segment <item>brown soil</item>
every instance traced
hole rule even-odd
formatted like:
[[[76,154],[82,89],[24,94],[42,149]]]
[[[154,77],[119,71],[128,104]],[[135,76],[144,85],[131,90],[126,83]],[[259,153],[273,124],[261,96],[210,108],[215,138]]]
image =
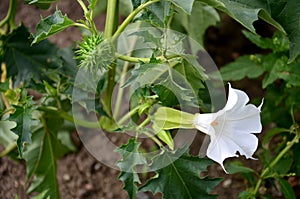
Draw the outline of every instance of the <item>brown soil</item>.
[[[67,155],[58,161],[58,179],[60,186],[61,198],[66,199],[111,199],[128,198],[126,193],[122,188],[122,184],[118,179],[119,172],[106,166],[99,162],[91,155],[87,151],[80,143],[77,152]],[[208,48],[218,65],[222,65],[232,60],[241,54],[238,52],[249,52],[249,48],[244,49],[245,43],[249,45],[245,39],[236,31],[235,27],[242,28],[236,23],[226,17],[223,19],[224,24],[217,28],[210,28],[207,34]],[[17,193],[21,199],[28,198],[25,193],[26,170],[24,162],[18,163],[6,157],[0,159],[0,199],[13,199]],[[226,175],[220,167],[216,165],[212,165],[209,169],[208,176],[217,177],[223,177],[224,181],[212,192],[219,194],[219,199],[232,199],[237,198],[237,194],[245,189],[245,185],[243,180],[240,175]],[[42,11],[33,6],[24,5],[23,1],[19,1],[19,6],[16,19],[19,23],[22,21],[33,33],[40,16],[47,16],[55,11],[55,4],[48,10]],[[51,41],[62,47],[73,45],[73,41],[80,40],[80,33],[78,29],[74,28],[70,28],[65,31],[55,36],[50,38]],[[74,0],[58,0],[58,7],[72,19],[77,19],[82,18],[83,13],[81,9]],[[0,9],[0,20],[5,16],[7,9],[9,0],[1,0]],[[103,31],[104,20],[104,16],[98,16],[96,22],[98,28]],[[152,198],[151,196],[142,194],[138,198]],[[233,32],[225,28],[226,24],[232,27]],[[246,162],[258,166],[251,159]],[[201,143],[201,137],[197,140],[196,142]],[[237,37],[231,35],[238,34]]]

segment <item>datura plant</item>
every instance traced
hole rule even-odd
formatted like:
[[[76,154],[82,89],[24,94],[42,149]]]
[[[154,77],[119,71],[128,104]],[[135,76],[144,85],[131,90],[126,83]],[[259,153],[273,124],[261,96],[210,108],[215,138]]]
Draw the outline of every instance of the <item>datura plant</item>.
[[[30,33],[24,24],[14,22],[20,5],[17,0],[10,0],[6,15],[0,22],[0,56],[1,66],[0,131],[1,157],[8,156],[14,159],[25,159],[27,179],[24,185],[29,197],[37,199],[60,199],[59,184],[56,176],[58,159],[77,150],[69,133],[76,130],[84,146],[100,163],[119,170],[119,176],[130,199],[137,198],[138,192],[151,192],[165,199],[177,199],[218,198],[216,188],[222,178],[211,177],[209,167],[223,169],[225,178],[238,173],[243,180],[245,190],[238,194],[238,198],[274,198],[274,186],[281,197],[292,199],[300,197],[295,190],[299,187],[300,166],[299,145],[300,129],[299,122],[300,99],[298,94],[300,90],[300,24],[300,0],[271,1],[267,0],[237,0],[108,0],[78,0],[73,2],[83,11],[82,19],[74,20],[60,10],[58,0],[24,0],[25,4],[44,9],[57,7],[52,15],[40,19],[34,32]],[[223,23],[221,16],[231,17],[244,27],[243,35],[257,46],[257,54],[238,56],[235,61],[223,67],[216,66],[206,50],[205,34],[208,27]],[[61,37],[59,33],[71,27],[80,29],[81,39],[69,47],[62,49],[47,39],[52,36]],[[263,37],[256,33],[256,21],[264,22],[273,27],[270,37]],[[101,12],[106,13],[104,31],[100,30],[95,22]],[[250,99],[244,91],[232,88],[230,82],[237,88],[257,87],[246,92],[255,98]],[[203,141],[195,145],[194,138],[204,132]],[[244,79],[256,79],[255,83],[233,82]],[[117,141],[110,139],[110,133],[118,137]],[[201,148],[198,155],[193,154],[200,144]],[[258,167],[249,169],[248,162]],[[257,160],[242,160],[239,156]],[[204,150],[206,155],[200,155]]]

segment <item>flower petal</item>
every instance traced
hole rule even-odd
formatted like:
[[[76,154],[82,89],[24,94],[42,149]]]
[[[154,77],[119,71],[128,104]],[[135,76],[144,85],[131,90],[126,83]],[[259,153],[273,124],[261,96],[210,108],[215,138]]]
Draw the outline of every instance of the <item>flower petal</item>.
[[[232,129],[232,131],[239,131],[247,133],[260,133],[262,129],[260,114],[260,109],[251,104],[249,104],[239,111],[238,112],[234,112],[228,111],[225,118],[224,119],[226,122],[226,128],[228,129]]]
[[[215,135],[215,132],[211,124],[215,119],[217,115],[214,113],[210,113],[208,114],[196,114],[194,119],[193,124],[198,130],[206,134],[213,136]]]
[[[224,110],[226,110],[239,109],[239,108],[244,106],[249,102],[249,98],[246,93],[240,90],[232,88],[230,83],[227,84],[229,84],[228,95],[228,99],[226,104],[224,108]]]
[[[225,172],[226,172],[225,167],[224,169],[223,161],[227,158],[231,157],[235,157],[239,156],[235,153],[239,152],[241,155],[245,155],[247,159],[248,158],[252,158],[252,156],[257,148],[258,144],[258,140],[256,136],[252,134],[246,134],[242,136],[234,135],[232,136],[234,137],[228,137],[224,136],[217,138],[219,139],[212,140],[208,147],[207,152],[207,156],[211,159],[219,163],[222,167]]]

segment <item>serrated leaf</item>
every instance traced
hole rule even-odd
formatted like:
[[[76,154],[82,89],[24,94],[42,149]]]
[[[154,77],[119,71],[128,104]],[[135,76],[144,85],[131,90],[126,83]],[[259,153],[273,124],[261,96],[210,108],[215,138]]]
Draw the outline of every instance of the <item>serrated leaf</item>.
[[[38,80],[45,79],[44,71],[51,69],[56,69],[62,65],[62,61],[58,54],[58,48],[52,44],[47,41],[43,41],[33,46],[32,47],[29,39],[30,35],[27,30],[24,26],[20,26],[11,33],[3,38],[3,48],[5,52],[3,61],[6,63],[8,76],[12,76],[15,85],[19,86],[20,82],[27,83],[33,78]]]
[[[37,6],[42,9],[48,9],[52,3],[56,2],[58,0],[25,0],[25,3],[31,5],[33,5]]]
[[[261,18],[275,27],[279,30],[283,32],[284,32],[284,30],[280,24],[273,19],[270,15],[271,9],[270,11],[270,6],[268,5],[268,1],[253,0],[250,2],[246,0],[239,0],[235,1],[227,0],[200,0],[200,1],[212,6],[226,13],[244,26],[252,32],[255,32],[254,25],[253,27],[253,22],[257,21],[260,16]]]
[[[34,109],[35,108],[27,104],[21,107],[19,106],[14,106],[15,110],[13,114],[10,117],[11,120],[16,122],[17,124],[17,126],[13,129],[12,129],[15,134],[18,135],[17,144],[20,156],[22,157],[25,144],[31,144],[31,137],[32,135],[31,126],[36,123],[34,123],[34,119],[32,117],[32,113]]]
[[[178,0],[171,0],[174,4],[186,12],[187,14],[191,14],[193,8],[194,0],[184,0],[186,1]]]
[[[293,189],[290,184],[290,183],[283,179],[279,178],[277,178],[278,181],[281,188],[281,190],[282,192],[285,197],[286,198],[291,199],[295,199],[297,198]]]
[[[191,87],[189,83],[184,77],[184,76],[175,70],[171,69],[171,67],[165,64],[143,64],[131,71],[131,77],[125,82],[124,87],[131,85],[132,89],[145,86],[158,85],[168,88],[171,92],[175,95],[179,102],[184,103],[191,106],[195,106],[197,103],[195,96],[195,93]]]
[[[32,44],[34,44],[49,37],[50,36],[55,34],[69,27],[74,25],[74,21],[70,19],[65,15],[62,15],[61,11],[60,10],[56,10],[54,14],[47,17],[43,19],[41,19],[37,26],[36,31],[37,32],[33,35],[34,39],[32,42]]]
[[[227,81],[230,80],[237,81],[235,80],[240,80],[246,77],[252,78],[256,78],[263,74],[265,70],[261,62],[261,56],[259,55],[244,55],[246,56],[241,56],[235,60],[235,61],[224,66],[220,69],[220,72],[222,76],[223,80]]]
[[[203,41],[205,32],[208,27],[214,25],[216,25],[220,20],[220,19],[219,15],[215,9],[210,6],[204,4],[196,1],[194,4],[193,9],[190,15],[183,12],[177,12],[174,16],[174,21],[172,25],[177,27],[180,23],[184,28],[188,35],[195,40],[201,45],[203,45]],[[192,42],[191,44],[192,49],[195,48]],[[183,2],[184,4],[184,1],[180,1]]]
[[[52,198],[59,198],[59,191],[58,184],[56,176],[57,166],[56,161],[66,153],[67,151],[62,143],[58,138],[57,134],[59,130],[63,124],[63,120],[55,115],[43,115],[42,120],[43,127],[37,129],[33,134],[32,139],[32,143],[28,146],[26,151],[24,154],[24,158],[27,164],[26,170],[27,174],[27,180],[34,178],[30,186],[27,191],[28,193],[35,192],[41,193],[39,198],[43,199]]]
[[[123,187],[128,193],[130,199],[135,199],[138,190],[137,185],[136,183],[140,183],[139,176],[137,175],[136,166],[139,165],[143,165],[147,163],[147,162],[143,155],[139,151],[140,143],[137,143],[135,139],[130,139],[127,144],[123,145],[115,150],[122,155],[122,160],[118,161],[117,165],[121,170],[122,171],[119,177],[119,179],[123,181],[124,185],[124,187]]]
[[[9,148],[14,145],[18,137],[12,130],[12,129],[16,127],[17,123],[13,121],[0,121],[0,144],[4,146],[5,148]]]
[[[147,7],[147,11],[143,13],[141,17],[137,18],[140,20],[143,20],[148,22],[155,26],[161,27],[165,27],[168,20],[171,14],[171,5],[170,1],[166,0],[164,0],[154,3]]]
[[[300,2],[296,0],[270,1],[272,2],[266,0],[262,1],[258,0],[253,0],[250,2],[247,0],[240,0],[236,1],[226,0],[199,0],[205,3],[223,11],[246,27],[252,32],[255,33],[255,28],[254,30],[253,24],[259,17],[275,27],[282,32],[287,34],[290,41],[290,51],[289,64],[300,54],[300,26],[299,22],[300,12]]]
[[[185,153],[178,158],[179,154],[186,150],[179,149],[174,152],[165,151],[164,153],[157,156],[153,159],[152,169],[157,170],[157,175],[151,179],[144,185],[139,189],[142,191],[151,191],[152,193],[156,193],[161,192],[164,199],[183,199],[181,198],[190,199],[196,199],[217,198],[217,195],[210,195],[209,193],[220,181],[220,179],[210,179],[206,177],[200,177],[200,173],[206,170],[207,166],[208,166],[212,163],[210,160],[197,157],[192,157]],[[162,164],[167,165],[166,167],[160,168]]]

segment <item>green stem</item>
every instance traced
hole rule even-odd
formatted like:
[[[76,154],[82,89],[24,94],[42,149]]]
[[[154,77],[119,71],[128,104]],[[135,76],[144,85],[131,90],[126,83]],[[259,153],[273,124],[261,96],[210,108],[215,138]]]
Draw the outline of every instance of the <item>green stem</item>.
[[[99,122],[91,122],[83,120],[82,120],[75,118],[67,113],[63,111],[59,111],[55,108],[39,107],[38,110],[50,113],[57,115],[62,118],[77,125],[88,128],[100,128],[100,126]]]
[[[115,41],[119,35],[127,26],[134,18],[139,12],[148,6],[152,4],[161,1],[159,0],[152,0],[147,2],[143,4],[142,4],[139,6],[129,14],[129,15],[123,22],[119,27],[114,34],[112,38],[112,41]]]
[[[14,142],[14,143],[5,148],[5,150],[0,153],[0,158],[4,157],[5,156],[15,149],[17,146],[16,142]]]
[[[136,129],[137,132],[139,130],[148,124],[151,120],[150,116],[149,118],[148,116]]]
[[[80,27],[90,30],[90,29],[87,25],[80,23],[75,23],[74,25],[78,27]]]
[[[116,23],[116,18],[118,17],[117,8],[118,0],[108,0],[107,9],[106,21],[105,24],[104,37],[107,38],[111,37],[113,34],[116,26],[115,21]]]
[[[142,105],[140,105],[131,110],[121,118],[118,122],[119,125],[121,125],[130,118],[136,113],[137,113],[138,110],[142,107],[144,106]]]
[[[253,192],[253,196],[256,196],[259,190],[260,186],[268,173],[270,172],[270,169],[274,167],[278,162],[290,149],[295,143],[298,143],[300,136],[298,132],[292,141],[288,142],[287,142],[286,146],[277,156],[269,165],[269,166],[264,169],[260,176],[255,188]]]
[[[77,1],[80,5],[82,8],[84,12],[84,14],[88,13],[89,12],[86,6],[82,0],[77,0]]]
[[[11,26],[8,28],[14,28],[15,26],[15,17],[17,5],[17,0],[10,0],[9,8],[6,16],[3,20],[0,21],[0,27],[2,27],[8,22],[9,22],[9,26]]]
[[[125,80],[126,73],[128,69],[129,65],[129,62],[125,62],[124,64],[120,78],[119,86],[118,91],[115,107],[113,116],[114,116],[115,119],[117,119],[119,114],[120,109],[123,97],[124,90],[123,86],[125,82],[126,78]]]
[[[146,131],[145,131],[142,133],[146,135],[155,142],[159,147],[163,147],[163,144],[153,135]]]
[[[150,58],[133,57],[131,56],[126,55],[122,55],[118,53],[115,53],[115,55],[117,58],[121,60],[130,62],[135,63],[139,63],[141,61],[145,63],[149,63],[150,62]],[[174,55],[159,56],[155,58],[162,61],[164,61],[178,57],[180,57],[179,55],[173,54]]]

